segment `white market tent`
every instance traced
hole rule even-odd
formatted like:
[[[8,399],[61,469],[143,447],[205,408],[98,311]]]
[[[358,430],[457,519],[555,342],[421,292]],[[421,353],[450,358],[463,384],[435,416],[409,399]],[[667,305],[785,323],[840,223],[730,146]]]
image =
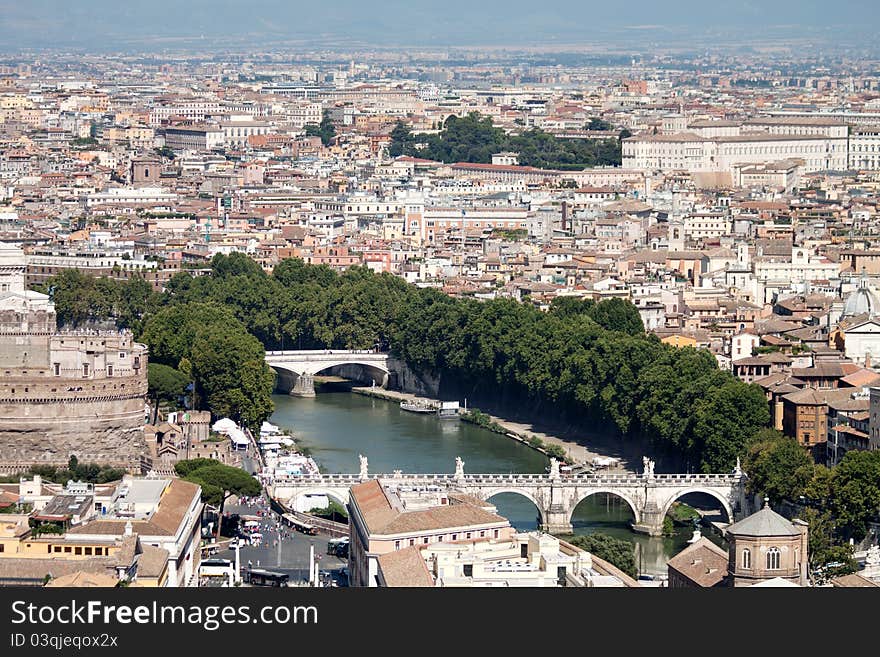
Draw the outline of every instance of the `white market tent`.
[[[232,442],[236,449],[246,449],[249,443],[248,439],[244,432],[239,429],[235,428],[227,433]]]
[[[279,427],[272,424],[266,421],[264,421],[261,426],[260,431],[261,435],[262,434],[276,433],[280,431]]]
[[[233,430],[238,430],[236,423],[232,420],[228,418],[223,418],[213,424],[212,430],[219,433],[227,433]]]

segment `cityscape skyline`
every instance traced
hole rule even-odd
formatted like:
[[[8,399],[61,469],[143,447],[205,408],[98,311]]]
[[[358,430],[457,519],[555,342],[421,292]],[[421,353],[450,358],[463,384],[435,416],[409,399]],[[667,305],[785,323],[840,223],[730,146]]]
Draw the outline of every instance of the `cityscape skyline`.
[[[759,43],[776,46],[792,40],[849,49],[857,37],[867,35],[880,12],[871,1],[849,0],[836,4],[834,14],[829,16],[825,5],[816,1],[800,2],[785,0],[765,7],[749,1],[714,7],[690,0],[671,5],[637,1],[624,13],[615,6],[598,3],[557,2],[551,7],[533,7],[529,3],[492,0],[475,5],[456,0],[440,5],[424,2],[363,3],[343,0],[316,6],[267,0],[252,2],[190,0],[184,16],[176,3],[162,0],[142,6],[98,0],[74,4],[43,0],[23,4],[4,0],[0,7],[5,18],[0,25],[0,49],[7,52],[32,48],[71,49],[95,51],[211,47],[323,44],[389,46],[540,46],[601,44],[619,46],[638,53],[668,47],[696,48]]]

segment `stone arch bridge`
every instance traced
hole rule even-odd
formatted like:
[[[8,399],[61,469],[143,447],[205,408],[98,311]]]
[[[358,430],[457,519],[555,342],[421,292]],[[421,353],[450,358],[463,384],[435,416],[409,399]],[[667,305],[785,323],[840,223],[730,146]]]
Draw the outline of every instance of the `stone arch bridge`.
[[[300,495],[323,494],[342,503],[348,503],[350,486],[371,479],[378,479],[383,485],[395,487],[431,487],[459,491],[485,500],[502,493],[516,493],[534,502],[540,515],[542,529],[551,533],[563,534],[572,532],[571,516],[579,502],[598,493],[607,493],[622,498],[630,507],[634,517],[633,530],[655,536],[662,533],[664,517],[674,501],[690,493],[706,493],[721,503],[731,523],[743,517],[748,512],[745,488],[746,475],[738,469],[729,474],[626,474],[609,473],[568,475],[552,474],[404,474],[399,472],[389,475],[332,474],[313,476],[296,476],[275,480],[269,487],[269,492],[276,499],[293,507]]]
[[[362,368],[372,377],[377,386],[387,387],[392,373],[389,364],[390,355],[386,353],[378,353],[372,350],[302,350],[298,351],[266,351],[266,363],[278,373],[278,389],[296,396],[310,397],[315,395],[314,376],[325,370],[350,366]]]

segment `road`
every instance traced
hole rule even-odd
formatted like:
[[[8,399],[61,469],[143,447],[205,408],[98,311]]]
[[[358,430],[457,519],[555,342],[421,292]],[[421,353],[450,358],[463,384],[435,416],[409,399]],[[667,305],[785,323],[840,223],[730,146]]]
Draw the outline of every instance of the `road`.
[[[342,568],[347,566],[347,562],[326,553],[329,537],[325,535],[311,536],[297,532],[290,527],[282,526],[280,534],[277,526],[280,522],[280,517],[269,510],[267,501],[264,497],[259,505],[246,506],[226,503],[225,510],[232,514],[257,515],[258,509],[269,515],[261,521],[262,542],[261,546],[247,546],[240,548],[240,557],[242,569],[247,569],[249,562],[252,567],[287,573],[292,581],[308,581],[308,574],[310,547],[314,545],[315,557],[321,571],[328,571],[334,576],[338,576]],[[224,550],[217,553],[216,558],[235,560],[235,550]]]

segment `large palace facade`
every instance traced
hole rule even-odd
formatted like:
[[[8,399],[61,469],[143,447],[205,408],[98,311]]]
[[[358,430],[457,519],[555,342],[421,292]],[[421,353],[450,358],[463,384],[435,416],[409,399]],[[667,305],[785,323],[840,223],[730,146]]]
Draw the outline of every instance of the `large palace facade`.
[[[0,472],[9,473],[21,471],[34,464],[65,466],[72,454],[81,462],[94,462],[136,470],[145,446],[143,432],[147,391],[147,347],[134,341],[128,331],[57,330],[54,306],[48,296],[25,289],[26,258],[21,250],[0,245]]]

